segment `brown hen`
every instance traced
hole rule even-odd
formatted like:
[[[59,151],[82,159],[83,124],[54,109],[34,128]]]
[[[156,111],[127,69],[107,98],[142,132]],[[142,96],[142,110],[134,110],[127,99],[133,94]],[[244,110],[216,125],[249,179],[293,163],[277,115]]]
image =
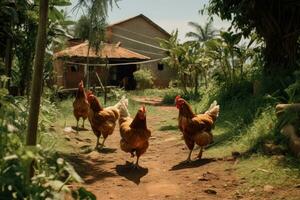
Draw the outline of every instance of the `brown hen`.
[[[99,139],[101,135],[103,136],[103,140],[101,144],[101,149],[104,145],[105,141],[109,135],[111,135],[115,129],[116,123],[119,117],[119,111],[117,107],[113,106],[109,108],[103,108],[100,103],[98,99],[92,93],[88,93],[87,98],[90,105],[90,109],[88,117],[89,120],[93,131],[97,138],[97,141],[95,149],[97,149],[99,145]]]
[[[77,126],[76,124],[77,129],[76,129],[78,132],[78,127],[79,119],[82,118],[83,120],[82,128],[83,127],[84,129],[84,124],[85,120],[88,116],[89,109],[89,105],[86,94],[84,90],[84,88],[83,81],[80,81],[76,95],[75,99],[73,103],[73,113],[77,121]]]
[[[134,119],[131,118],[127,109],[127,106],[123,104],[123,105],[120,109],[120,117],[119,122],[121,139],[120,144],[121,149],[125,152],[131,153],[131,157],[137,156],[137,159],[135,164],[135,168],[139,168],[139,159],[141,155],[145,153],[149,145],[148,141],[151,135],[151,131],[147,128],[146,117],[146,111],[145,106],[142,106],[138,111]]]
[[[200,146],[200,151],[197,158],[201,159],[204,147],[213,142],[213,136],[211,131],[218,116],[220,108],[216,101],[213,102],[208,110],[204,114],[200,114],[196,115],[192,110],[192,109],[188,102],[179,96],[175,98],[176,106],[179,110],[179,115],[178,122],[179,128],[183,134],[183,137],[186,144],[190,151],[186,162],[191,162],[191,154],[195,145],[196,144]]]

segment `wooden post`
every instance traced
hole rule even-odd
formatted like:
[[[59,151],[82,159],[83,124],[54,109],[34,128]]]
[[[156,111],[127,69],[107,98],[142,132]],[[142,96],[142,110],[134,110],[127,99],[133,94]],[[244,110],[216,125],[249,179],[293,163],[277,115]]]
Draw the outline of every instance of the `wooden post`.
[[[105,80],[105,84],[104,89],[105,87],[104,94],[104,105],[106,105],[107,99],[107,85],[109,73],[108,61],[108,57],[106,55],[105,64],[105,68],[107,71],[108,72],[106,77]]]
[[[46,46],[47,32],[48,8],[49,2],[48,0],[40,1],[39,10],[39,21],[37,39],[35,53],[34,70],[33,74],[33,78],[31,88],[31,93],[28,122],[27,126],[27,130],[26,145],[29,146],[35,146],[37,141],[38,120],[39,116],[42,87],[44,63],[44,59]],[[34,175],[33,162],[32,160],[29,170],[29,177],[32,177]]]

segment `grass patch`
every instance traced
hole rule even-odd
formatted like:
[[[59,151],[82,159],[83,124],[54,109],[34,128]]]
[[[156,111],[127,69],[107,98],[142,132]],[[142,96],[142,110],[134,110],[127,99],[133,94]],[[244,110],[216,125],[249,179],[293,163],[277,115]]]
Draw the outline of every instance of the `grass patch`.
[[[272,157],[260,154],[255,154],[247,158],[242,159],[238,165],[238,173],[243,177],[247,178],[248,187],[254,187],[263,186],[269,184],[275,186],[292,186],[299,183],[300,172],[299,161],[291,157],[272,156]]]

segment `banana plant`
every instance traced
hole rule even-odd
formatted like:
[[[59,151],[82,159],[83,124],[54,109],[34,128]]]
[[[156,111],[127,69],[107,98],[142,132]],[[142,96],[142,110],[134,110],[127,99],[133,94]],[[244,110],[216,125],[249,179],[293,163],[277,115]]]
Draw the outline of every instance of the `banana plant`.
[[[248,68],[251,64],[251,60],[254,55],[254,49],[250,46],[254,43],[251,40],[248,46],[240,45],[242,37],[242,33],[225,32],[221,32],[219,38],[209,40],[204,43],[206,55],[214,60],[214,65],[219,67],[219,69],[216,69],[216,74],[218,74],[219,80],[223,80],[229,87],[236,81],[240,81],[244,79],[245,75],[245,67]]]

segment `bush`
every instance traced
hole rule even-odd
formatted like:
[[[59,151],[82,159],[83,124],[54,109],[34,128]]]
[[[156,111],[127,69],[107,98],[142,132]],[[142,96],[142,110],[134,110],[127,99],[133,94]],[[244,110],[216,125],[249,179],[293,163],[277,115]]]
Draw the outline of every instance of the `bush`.
[[[175,100],[175,97],[178,95],[182,95],[182,90],[181,90],[177,88],[172,88],[168,89],[165,93],[163,97],[163,103],[166,104],[174,104]]]
[[[47,147],[42,147],[38,145],[34,147],[28,147],[24,145],[28,114],[28,104],[26,99],[21,97],[18,98],[9,96],[6,88],[5,90],[6,81],[5,77],[0,77],[0,164],[0,195],[1,199],[62,199],[66,192],[71,193],[70,189],[65,185],[71,181],[82,181],[71,165],[56,154],[49,143]],[[39,131],[40,135],[39,139],[48,132],[48,128],[55,118],[57,112],[56,105],[46,98],[42,98],[39,122]],[[34,173],[32,178],[29,178],[29,166],[34,163]]]
[[[147,69],[141,69],[133,73],[134,77],[135,81],[136,79],[137,84],[137,88],[140,89],[152,88],[153,84],[153,77],[151,71]]]

